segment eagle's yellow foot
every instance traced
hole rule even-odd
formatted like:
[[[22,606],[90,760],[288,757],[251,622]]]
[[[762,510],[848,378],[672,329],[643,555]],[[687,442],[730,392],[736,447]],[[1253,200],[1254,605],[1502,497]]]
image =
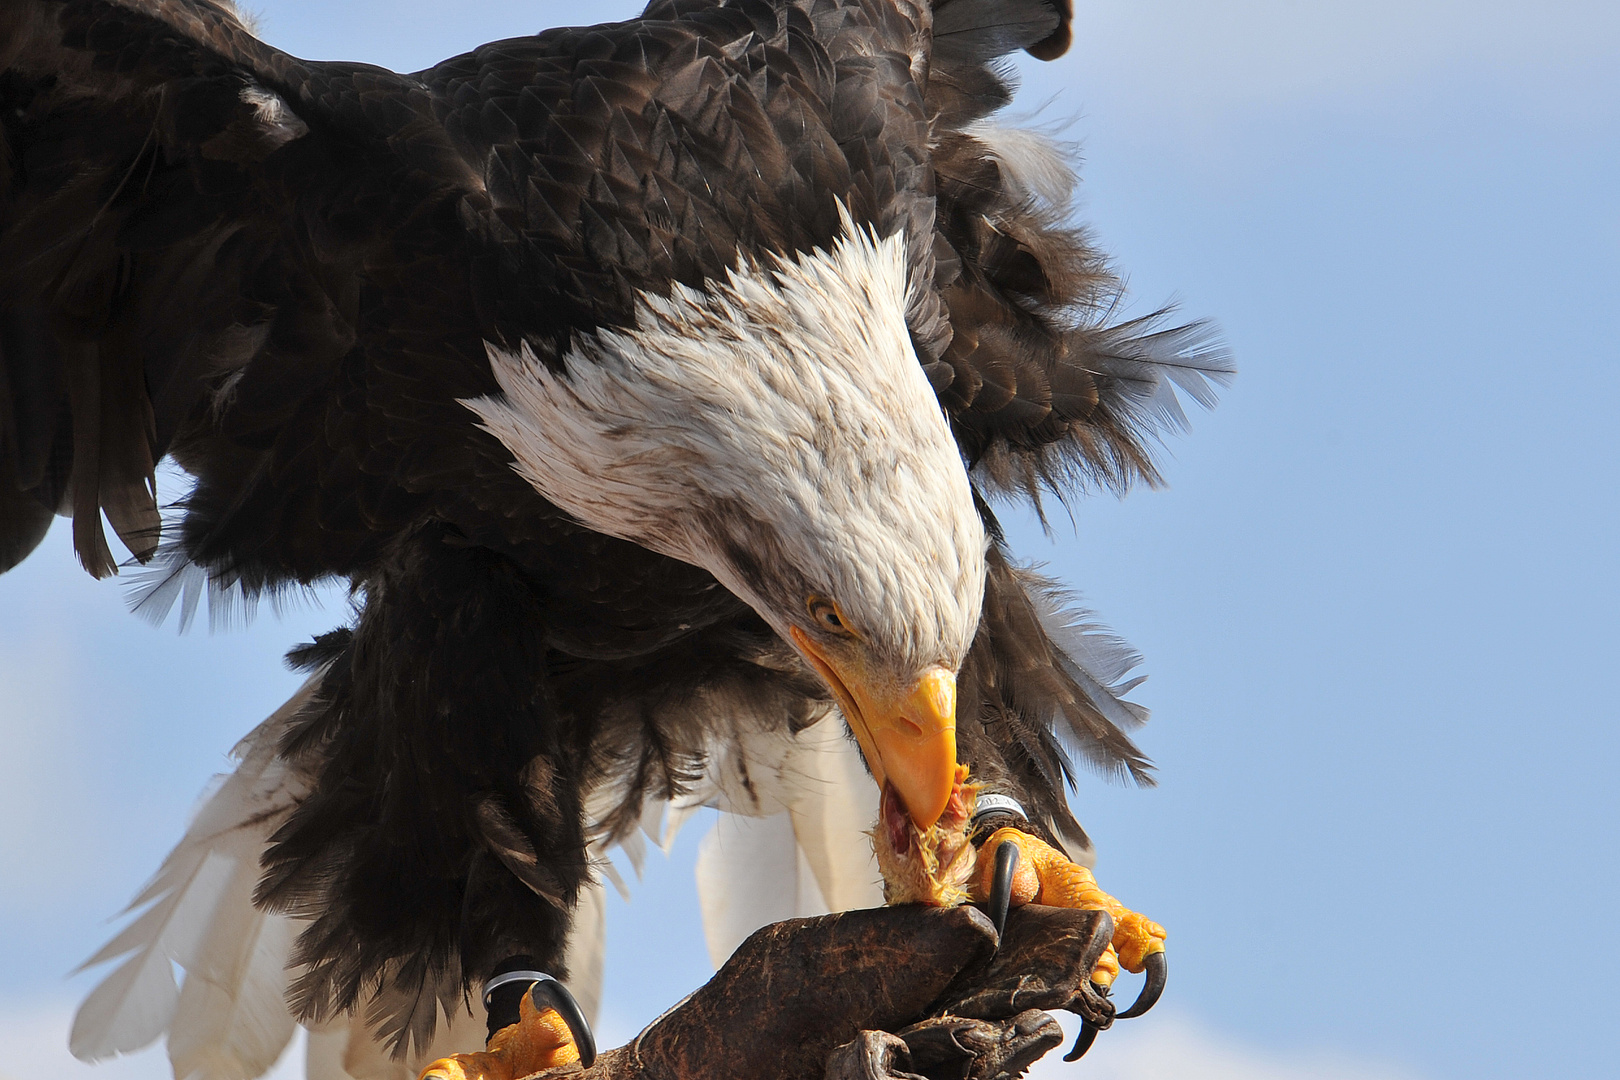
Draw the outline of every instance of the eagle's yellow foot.
[[[537,1009],[527,992],[520,1001],[520,1021],[496,1032],[489,1040],[485,1052],[454,1055],[434,1061],[423,1070],[419,1080],[516,1080],[541,1071],[580,1062],[581,1056],[567,1025],[553,1008]]]
[[[1124,907],[1119,901],[1099,888],[1090,870],[1078,865],[1039,838],[1010,827],[996,830],[981,847],[983,853],[994,853],[1003,841],[1013,841],[1021,853],[1012,881],[1012,906],[1033,902],[1053,906],[1107,911],[1114,922],[1112,944],[1093,970],[1090,981],[1105,988],[1112,985],[1122,966],[1130,972],[1142,972],[1153,954],[1164,953],[1165,929],[1143,916]],[[989,897],[995,870],[994,858],[979,859],[973,893],[976,898]]]

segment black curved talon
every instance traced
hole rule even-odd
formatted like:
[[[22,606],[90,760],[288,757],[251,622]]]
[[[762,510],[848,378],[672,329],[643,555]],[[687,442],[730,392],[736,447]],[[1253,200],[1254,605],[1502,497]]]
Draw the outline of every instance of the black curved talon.
[[[1004,840],[998,845],[995,855],[995,870],[992,886],[987,902],[989,916],[999,936],[1004,932],[1010,905],[1012,885],[1020,854],[1019,846],[1013,840]]]
[[[562,983],[549,976],[531,985],[529,993],[538,1012],[547,1007],[554,1009],[568,1027],[579,1054],[582,1067],[589,1068],[596,1059],[597,1051],[592,1031],[577,1001]]]
[[[1082,1026],[1073,1047],[1063,1060],[1067,1062],[1077,1061],[1087,1053],[1094,1043],[1098,1034],[1103,1029],[1082,1015]],[[1110,995],[1111,991],[1109,986],[1092,982],[1089,987],[1100,999],[1107,999]]]
[[[1166,954],[1161,951],[1149,955],[1145,961],[1146,982],[1136,1000],[1130,1008],[1117,1014],[1116,1019],[1128,1019],[1138,1017],[1149,1011],[1158,1001],[1165,987],[1167,979],[1167,967]]]
[[[521,1015],[519,1005],[523,996],[528,995],[538,1012],[549,1007],[556,1011],[569,1029],[583,1066],[588,1068],[597,1056],[593,1033],[577,1001],[563,985],[551,975],[528,967],[532,962],[528,956],[518,956],[503,962],[485,985],[483,998],[488,1017],[490,1039],[499,1030],[519,1021]]]
[[[1079,1034],[1072,1049],[1062,1060],[1066,1062],[1074,1062],[1083,1057],[1093,1045],[1100,1030],[1090,1020],[1082,1019],[1082,1026]]]

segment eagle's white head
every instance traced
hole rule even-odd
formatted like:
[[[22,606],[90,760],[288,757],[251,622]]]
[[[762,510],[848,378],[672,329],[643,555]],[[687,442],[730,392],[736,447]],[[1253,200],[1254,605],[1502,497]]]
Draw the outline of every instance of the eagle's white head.
[[[985,538],[959,451],[914,352],[906,320],[910,282],[903,237],[880,238],[851,226],[831,248],[759,263],[746,259],[721,282],[638,298],[636,329],[583,335],[559,363],[546,364],[525,344],[515,353],[490,346],[490,362],[504,394],[465,402],[516,458],[515,468],[538,492],[589,527],[706,568],[797,648],[833,690],[879,784],[890,783],[920,828],[934,824],[950,795],[955,763],[955,679],[979,623],[985,576]]]

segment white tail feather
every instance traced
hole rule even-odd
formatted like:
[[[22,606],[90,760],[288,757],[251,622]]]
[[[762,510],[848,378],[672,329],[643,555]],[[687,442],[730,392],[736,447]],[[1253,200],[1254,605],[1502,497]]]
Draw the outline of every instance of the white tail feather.
[[[345,1068],[345,1056],[349,1040],[349,1027],[343,1023],[334,1023],[316,1028],[309,1028],[307,1035],[305,1065],[305,1080],[356,1080]],[[405,1068],[401,1062],[398,1066],[398,1075],[392,1080],[415,1080],[407,1075]]]
[[[273,1066],[291,1039],[295,1025],[285,1005],[286,965],[299,926],[291,919],[263,914],[251,906],[251,886],[258,873],[256,858],[237,871],[249,888],[232,892],[216,912],[199,966],[188,969],[167,1045],[176,1080],[253,1080]],[[233,927],[240,935],[234,942],[229,935]]]
[[[263,998],[265,978],[255,966],[264,945],[273,951],[278,938],[261,930],[267,918],[247,903],[265,838],[307,788],[275,754],[276,737],[313,692],[313,679],[235,748],[240,767],[204,802],[184,836],[131,907],[151,906],[86,963],[90,966],[129,953],[134,954],[91,992],[77,1013],[70,1037],[70,1052],[88,1061],[145,1047],[167,1029],[181,1032],[182,1059],[175,1060],[179,1080],[246,1080],[271,1066],[291,1035],[291,1025],[243,1020],[219,995],[234,1001],[248,987],[254,1000]],[[214,984],[214,994],[200,988],[183,993],[174,981],[172,962]],[[278,973],[286,961],[284,944],[279,955],[267,957]]]
[[[842,717],[834,716],[800,733],[794,771],[800,777],[788,805],[797,842],[831,912],[882,905],[882,886],[868,835],[877,820],[879,794],[854,743],[846,735]]]
[[[748,935],[770,922],[882,904],[880,878],[867,834],[877,816],[877,791],[852,743],[843,736],[844,722],[834,714],[787,740],[757,740],[748,744],[749,802],[729,804],[742,809],[785,807],[783,811],[761,817],[735,812],[723,812],[701,847],[695,874],[711,962],[718,968]]]
[[[91,992],[78,1011],[69,1038],[70,1051],[81,1060],[94,1061],[139,1049],[157,1038],[168,1025],[174,1014],[179,995],[168,956],[160,949],[144,949],[113,972]]]
[[[204,800],[186,834],[130,908],[144,910],[85,966],[130,956],[88,995],[76,1018],[70,1045],[75,1055],[89,1061],[141,1048],[166,1032],[176,1080],[255,1080],[273,1066],[296,1030],[285,1004],[287,965],[299,923],[255,909],[250,900],[267,839],[309,790],[309,781],[275,753],[281,736],[314,691],[315,677],[236,747],[239,767]],[[876,815],[877,793],[835,713],[793,736],[782,730],[737,730],[716,749],[706,783],[673,804],[649,804],[637,828],[618,841],[639,869],[647,839],[667,850],[684,822],[706,804],[727,811],[703,846],[697,877],[711,955],[717,966],[748,933],[774,920],[882,903],[878,875],[865,834]],[[449,1017],[428,1050],[399,1062],[371,1038],[361,1017],[346,1017],[308,1031],[306,1080],[412,1080],[431,1059],[483,1048],[484,1017],[476,1002],[474,1012]],[[600,1007],[605,948],[605,892],[598,878],[582,891],[566,955],[570,987],[590,1018]],[[600,869],[623,890],[601,843],[592,848]],[[174,980],[175,963],[185,970],[183,987]]]
[[[825,913],[829,910],[795,837],[791,815],[782,813],[760,819],[734,814],[722,814],[702,841],[696,867],[696,874],[704,931],[711,962],[718,969],[741,942],[761,926],[787,919]]]

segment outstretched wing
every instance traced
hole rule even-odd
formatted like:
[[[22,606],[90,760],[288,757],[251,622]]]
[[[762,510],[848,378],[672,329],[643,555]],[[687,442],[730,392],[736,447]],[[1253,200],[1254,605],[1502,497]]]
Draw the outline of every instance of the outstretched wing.
[[[197,478],[183,531],[182,556],[253,592],[279,583],[355,572],[403,525],[434,509],[434,493],[479,489],[461,502],[535,507],[539,500],[506,469],[504,455],[473,428],[456,397],[492,392],[460,214],[488,209],[483,179],[452,146],[423,82],[363,64],[305,63],[255,40],[225,0],[19,0],[0,11],[0,515],[0,569],[16,563],[39,541],[51,512],[72,513],[78,557],[98,577],[116,566],[101,529],[102,512],[137,558],[150,559],[159,540],[152,465],[167,453]]]
[[[0,12],[4,146],[0,167],[0,500],[0,569],[19,562],[42,537],[53,511],[73,514],[75,546],[87,570],[100,577],[116,566],[100,527],[103,512],[131,551],[145,559],[159,542],[152,466],[167,452],[185,453],[188,431],[264,337],[287,328],[287,299],[298,296],[305,310],[327,298],[309,253],[292,250],[265,166],[283,144],[308,129],[258,78],[281,57],[252,38],[226,2],[127,2],[18,2]]]
[[[924,363],[981,489],[996,495],[1021,495],[1038,502],[1042,489],[1064,498],[1090,482],[1122,490],[1137,481],[1157,481],[1151,450],[1156,435],[1184,426],[1177,390],[1205,406],[1213,404],[1214,385],[1229,382],[1233,368],[1207,323],[1175,326],[1164,312],[1133,320],[1115,321],[1123,286],[1073,217],[1074,166],[1063,150],[1040,133],[999,124],[993,114],[1011,100],[1014,87],[1003,58],[1021,47],[1046,61],[1063,54],[1070,39],[1071,0],[940,0],[934,4],[934,33],[926,96],[934,138],[932,160],[937,189],[936,283],[949,312],[952,334],[940,357]]]
[[[492,392],[482,340],[517,335],[561,335],[625,318],[631,290],[718,277],[743,252],[824,245],[838,230],[838,200],[881,229],[907,228],[915,263],[935,277],[911,319],[920,355],[986,492],[1065,492],[1086,478],[1117,486],[1155,477],[1147,446],[1153,431],[1179,422],[1173,384],[1203,403],[1229,369],[1204,328],[1110,322],[1119,284],[1068,218],[1071,167],[1033,135],[999,129],[988,118],[1011,97],[1000,58],[1019,48],[1052,57],[1068,42],[1067,0],[939,0],[930,19],[913,3],[778,5],[659,0],[643,22],[494,43],[412,78],[363,65],[301,62],[256,40],[224,0],[18,0],[0,14],[0,125],[0,570],[21,560],[43,535],[52,512],[72,513],[79,558],[97,576],[114,570],[100,515],[142,560],[159,542],[151,466],[167,452],[198,477],[183,555],[249,587],[351,572],[408,522],[430,511],[510,547],[533,539],[547,509],[509,473],[506,454],[472,429],[457,399]]]

